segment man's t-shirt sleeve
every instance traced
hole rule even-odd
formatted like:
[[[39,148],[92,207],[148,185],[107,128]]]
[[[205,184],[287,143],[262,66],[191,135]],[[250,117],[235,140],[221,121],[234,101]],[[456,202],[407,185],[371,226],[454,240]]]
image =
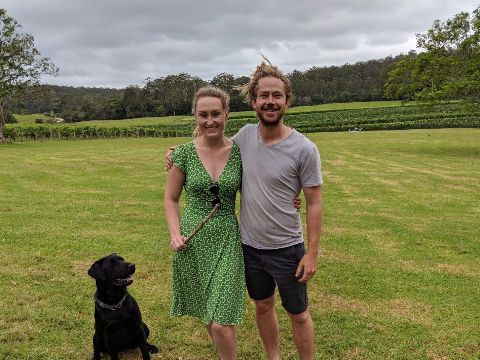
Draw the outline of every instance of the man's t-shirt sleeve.
[[[246,129],[248,125],[244,125],[232,138],[232,141],[239,147],[240,151],[242,147],[243,146],[245,145],[245,141]]]
[[[321,169],[321,164],[320,155],[315,145],[310,150],[307,155],[302,162],[300,168],[300,179],[302,187],[310,187],[319,186],[323,184]]]

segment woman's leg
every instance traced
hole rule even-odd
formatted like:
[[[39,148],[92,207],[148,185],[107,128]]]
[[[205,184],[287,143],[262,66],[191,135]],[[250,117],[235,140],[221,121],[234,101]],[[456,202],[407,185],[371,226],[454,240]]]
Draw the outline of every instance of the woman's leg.
[[[236,331],[234,325],[224,325],[213,322],[207,326],[207,330],[222,360],[235,360],[237,357]]]

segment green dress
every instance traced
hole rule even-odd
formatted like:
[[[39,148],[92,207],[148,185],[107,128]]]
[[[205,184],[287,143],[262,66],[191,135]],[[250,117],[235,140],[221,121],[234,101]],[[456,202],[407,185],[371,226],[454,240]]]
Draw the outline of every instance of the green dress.
[[[173,302],[171,312],[174,316],[187,315],[197,317],[207,324],[213,321],[222,324],[239,324],[243,318],[245,303],[245,280],[243,256],[237,218],[235,212],[235,201],[237,192],[241,185],[241,159],[239,149],[234,143],[227,163],[218,180],[221,207],[199,232],[190,241],[186,249],[173,254]],[[210,190],[212,181],[199,157],[193,142],[189,142],[178,147],[172,155],[173,161],[185,174],[185,183],[186,205],[181,214],[180,220],[181,234],[187,237],[212,209],[213,194]]]

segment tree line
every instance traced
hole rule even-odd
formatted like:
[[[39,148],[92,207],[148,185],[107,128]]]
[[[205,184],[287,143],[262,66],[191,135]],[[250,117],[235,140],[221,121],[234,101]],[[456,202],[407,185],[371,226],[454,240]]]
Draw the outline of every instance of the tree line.
[[[122,89],[94,88],[42,85],[35,87],[28,87],[18,96],[11,100],[8,108],[15,113],[31,114],[38,113],[52,113],[68,122],[72,122],[96,119],[118,119],[191,114],[191,100],[196,90],[204,85],[213,85],[221,88],[229,93],[231,98],[230,107],[232,111],[242,111],[251,109],[235,87],[249,81],[247,76],[236,77],[226,73],[220,73],[208,82],[185,72],[156,79],[146,79],[142,86],[132,85]],[[329,67],[313,67],[305,71],[296,70],[288,74],[294,90],[293,106],[340,102],[384,100],[383,89],[388,77],[389,72],[404,56],[400,55],[395,57],[391,56],[381,59]]]

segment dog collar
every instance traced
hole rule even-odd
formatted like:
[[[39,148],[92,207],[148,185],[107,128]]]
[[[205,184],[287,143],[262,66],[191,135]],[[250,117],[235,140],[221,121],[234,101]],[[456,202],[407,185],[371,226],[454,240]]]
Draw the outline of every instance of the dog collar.
[[[118,310],[121,307],[127,296],[127,294],[116,304],[115,305],[111,305],[104,303],[98,299],[97,294],[96,292],[94,295],[94,299],[95,303],[99,305],[100,307],[114,311]]]

